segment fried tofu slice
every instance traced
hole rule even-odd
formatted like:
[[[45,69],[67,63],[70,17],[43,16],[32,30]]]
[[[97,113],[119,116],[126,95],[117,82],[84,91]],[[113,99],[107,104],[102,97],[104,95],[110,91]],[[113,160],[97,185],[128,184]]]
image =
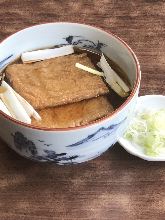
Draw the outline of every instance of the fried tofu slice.
[[[7,79],[16,92],[17,92],[22,96],[36,109],[42,109],[72,103],[106,94],[109,92],[108,88],[103,81],[101,77],[92,74],[82,70],[75,67],[76,62],[78,62],[89,67],[94,68],[93,64],[86,54],[74,54],[71,55],[55,58],[34,63],[26,64],[13,64],[9,65],[6,69],[6,75]]]
[[[89,123],[94,121],[105,116],[113,111],[113,108],[110,102],[106,96],[99,96],[99,97],[81,101],[76,103],[64,105],[62,106],[44,109],[39,111],[39,113],[42,119],[41,121],[37,121],[34,119],[32,119],[32,125],[49,128],[66,128],[89,124]]]

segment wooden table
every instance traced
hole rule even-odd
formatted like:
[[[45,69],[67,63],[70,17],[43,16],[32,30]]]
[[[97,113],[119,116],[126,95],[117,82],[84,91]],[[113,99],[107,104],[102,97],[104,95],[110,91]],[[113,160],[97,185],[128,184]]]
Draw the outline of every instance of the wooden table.
[[[139,220],[143,219],[150,220],[165,219],[165,166],[164,162],[147,162],[130,155],[118,144],[97,159],[83,164],[72,166],[59,166],[51,164],[35,163],[22,158],[8,148],[4,142],[0,141],[0,219],[5,220],[18,219],[16,220],[60,219],[58,220],[97,219],[120,220],[124,219]],[[19,30],[28,26],[40,23],[60,21],[66,21],[79,22],[98,26],[117,35],[126,41],[136,53],[141,65],[142,73],[142,78],[140,95],[149,94],[165,94],[165,4],[164,0],[140,0],[136,1],[108,0],[94,0],[90,1],[84,0],[76,1],[72,0],[68,1],[52,0],[47,1],[37,0],[32,1],[20,0],[0,0],[0,40]]]

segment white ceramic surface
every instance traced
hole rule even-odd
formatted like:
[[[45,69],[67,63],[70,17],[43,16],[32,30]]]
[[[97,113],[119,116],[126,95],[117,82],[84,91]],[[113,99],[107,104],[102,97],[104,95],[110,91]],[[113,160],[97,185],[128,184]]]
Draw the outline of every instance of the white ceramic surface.
[[[105,151],[117,141],[122,135],[125,130],[134,110],[139,91],[140,81],[140,69],[137,58],[131,49],[119,38],[94,27],[86,25],[74,23],[49,23],[35,26],[22,30],[4,40],[0,45],[0,68],[1,70],[9,63],[21,55],[22,52],[38,49],[51,47],[55,45],[66,45],[70,44],[80,46],[86,48],[92,48],[103,52],[125,70],[131,83],[132,93],[125,103],[112,114],[90,125],[67,129],[39,129],[17,121],[0,112],[0,137],[13,149],[21,155],[32,160],[45,161],[52,161],[58,164],[71,164],[80,163],[95,158]]]
[[[136,112],[141,111],[148,109],[148,110],[153,109],[158,110],[164,108],[165,108],[165,96],[161,95],[145,95],[147,96],[142,96],[138,98],[138,103],[137,101],[136,109],[134,113],[135,116],[136,114]],[[163,155],[155,157],[148,156],[144,154],[142,147],[131,143],[131,142],[122,137],[122,138],[119,139],[120,146],[121,144],[125,150],[131,154],[132,154],[145,160],[152,161],[165,161],[165,155]]]

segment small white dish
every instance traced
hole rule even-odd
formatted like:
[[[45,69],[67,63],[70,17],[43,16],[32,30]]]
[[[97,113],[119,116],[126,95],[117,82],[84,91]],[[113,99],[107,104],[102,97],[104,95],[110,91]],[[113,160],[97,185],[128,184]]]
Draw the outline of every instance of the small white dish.
[[[142,96],[138,98],[135,113],[135,115],[138,110],[142,111],[146,109],[153,109],[158,110],[164,108],[165,108],[165,96],[161,95],[145,95],[147,96]],[[156,157],[145,155],[144,153],[141,146],[136,145],[138,144],[133,144],[129,141],[128,141],[124,137],[120,138],[118,142],[119,142],[122,147],[129,153],[133,155],[148,161],[165,161],[165,155],[159,156],[154,156]]]

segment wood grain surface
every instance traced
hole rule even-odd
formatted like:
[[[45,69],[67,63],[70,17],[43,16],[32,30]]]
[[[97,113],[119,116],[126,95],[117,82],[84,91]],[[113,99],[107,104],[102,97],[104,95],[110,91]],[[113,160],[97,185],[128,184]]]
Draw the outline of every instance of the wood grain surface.
[[[118,144],[98,158],[89,162],[83,164],[72,166],[60,166],[44,163],[35,163],[20,157],[6,146],[7,145],[0,140],[0,220],[11,220],[15,219],[20,220],[56,219],[63,220],[92,219],[123,220],[121,219],[140,220],[142,219],[149,220],[165,219],[165,162],[147,162],[130,155]],[[142,71],[142,78],[140,94],[165,94],[165,1],[163,0],[99,0],[72,0],[68,1],[64,0],[47,0],[43,1],[39,0],[0,0],[0,40],[21,29],[35,24],[48,22],[63,21],[79,22],[98,26],[117,35],[127,42],[135,52],[140,62]]]

